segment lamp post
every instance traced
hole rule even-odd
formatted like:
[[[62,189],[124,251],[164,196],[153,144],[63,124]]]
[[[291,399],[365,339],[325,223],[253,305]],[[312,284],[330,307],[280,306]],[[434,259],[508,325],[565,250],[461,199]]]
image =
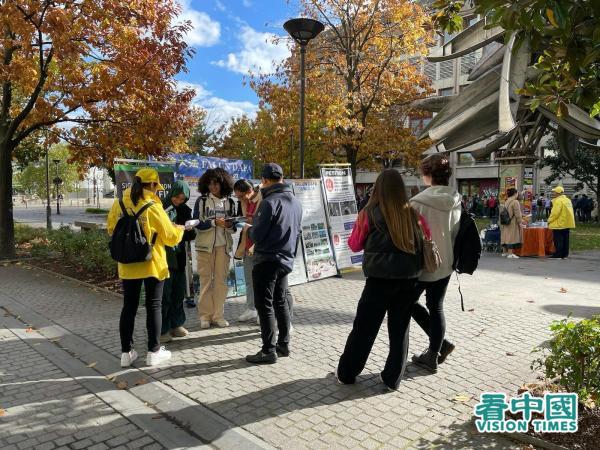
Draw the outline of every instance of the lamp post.
[[[298,18],[289,20],[284,24],[284,28],[288,33],[300,47],[301,59],[301,81],[300,104],[300,178],[304,179],[304,153],[305,149],[304,144],[305,122],[304,112],[305,106],[305,57],[307,44],[324,30],[324,25],[320,22],[316,20],[307,18]]]
[[[46,188],[46,225],[48,230],[52,230],[51,214],[50,197],[50,192],[49,169],[49,164],[48,145],[46,145],[45,152],[45,159],[46,167],[45,165]]]
[[[55,159],[53,161],[55,165],[56,171],[56,176],[53,181],[56,187],[56,201],[57,215],[60,215],[60,209],[59,190],[59,186],[62,182],[62,179],[59,177],[58,166],[61,160]]]

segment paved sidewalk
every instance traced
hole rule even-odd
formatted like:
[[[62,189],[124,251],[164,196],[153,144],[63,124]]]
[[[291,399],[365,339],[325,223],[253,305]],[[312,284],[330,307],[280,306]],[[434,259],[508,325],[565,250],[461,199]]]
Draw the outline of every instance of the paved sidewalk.
[[[576,318],[600,313],[599,290],[600,253],[589,253],[564,261],[528,259],[506,260],[494,255],[485,255],[475,277],[461,277],[467,312],[462,312],[454,278],[446,300],[448,336],[458,347],[436,375],[430,375],[411,364],[398,392],[386,393],[377,380],[387,353],[387,330],[384,324],[362,377],[355,386],[338,386],[331,376],[351,327],[356,305],[365,280],[358,274],[316,282],[293,288],[296,301],[291,358],[281,359],[275,366],[248,366],[242,357],[259,349],[259,332],[256,326],[233,323],[245,304],[243,298],[227,301],[226,316],[233,325],[227,329],[200,330],[193,310],[187,310],[190,336],[167,345],[175,354],[170,364],[151,370],[139,361],[129,379],[147,377],[150,383],[118,392],[112,397],[116,403],[122,395],[130,395],[165,415],[165,422],[178,424],[195,439],[202,439],[219,448],[244,448],[273,447],[289,449],[312,448],[521,448],[518,444],[499,437],[477,434],[470,425],[472,407],[482,391],[502,391],[513,395],[519,385],[536,378],[529,368],[532,358],[531,349],[548,339],[547,324],[572,312]],[[102,377],[118,371],[119,346],[117,329],[120,299],[35,270],[12,265],[0,268],[0,306],[10,310],[11,316],[34,326],[51,345],[66,348],[72,359]],[[19,381],[38,380],[41,365],[61,380],[67,376],[54,366],[52,357],[35,356],[35,347],[23,342],[5,322],[2,336],[16,349],[10,361],[3,357],[0,361],[1,374],[13,373],[12,367],[20,367]],[[5,448],[5,429],[11,429],[10,435],[26,435],[13,425],[19,418],[30,429],[43,428],[45,418],[23,413],[30,400],[14,395],[7,406],[2,394],[0,404],[7,412],[0,420],[0,447]],[[126,426],[131,416],[111,411],[111,401],[88,411],[89,416],[116,417],[105,420],[110,429],[118,419]],[[81,400],[61,389],[39,400],[43,405],[55,401],[71,409]],[[410,350],[416,353],[427,346],[424,333],[412,324]],[[135,338],[143,357],[145,338],[145,314],[140,308]],[[35,395],[36,384],[20,383],[19,392]],[[60,427],[67,428],[78,421],[61,415]],[[2,393],[12,381],[3,376],[0,385]],[[455,399],[463,394],[471,399],[466,402]],[[51,343],[57,332],[63,340]],[[82,381],[73,378],[74,387]],[[170,442],[157,445],[172,447]]]

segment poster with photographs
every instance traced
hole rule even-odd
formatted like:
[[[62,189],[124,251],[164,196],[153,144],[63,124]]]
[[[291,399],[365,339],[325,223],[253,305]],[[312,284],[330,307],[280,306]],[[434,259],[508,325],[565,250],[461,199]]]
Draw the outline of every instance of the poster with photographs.
[[[302,225],[302,232],[308,281],[316,280],[337,275],[337,268],[333,254],[330,238],[327,229],[327,222],[322,195],[321,181],[317,179],[310,180],[294,180],[294,189],[295,195],[302,205],[303,212]]]
[[[331,229],[331,234],[337,267],[341,269],[361,266],[363,258],[362,252],[356,253],[351,251],[348,245],[348,241],[357,217],[357,208],[351,170],[350,167],[323,167],[321,170],[321,175],[323,190],[327,207],[327,212]]]

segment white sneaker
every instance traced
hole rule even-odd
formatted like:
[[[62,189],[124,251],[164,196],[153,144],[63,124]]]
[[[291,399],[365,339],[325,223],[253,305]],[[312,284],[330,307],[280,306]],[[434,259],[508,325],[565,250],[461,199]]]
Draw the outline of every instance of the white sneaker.
[[[257,314],[256,310],[247,309],[243,314],[239,316],[238,321],[243,322],[254,320],[257,316]]]
[[[509,255],[506,253],[502,253],[501,255],[502,257],[506,257]]]
[[[126,353],[122,353],[121,360],[121,367],[129,367],[138,357],[137,353],[133,348],[130,352]]]
[[[206,329],[210,328],[211,325],[210,321],[205,320],[201,320],[200,323],[200,328],[202,329]]]
[[[229,327],[229,322],[226,320],[224,319],[220,319],[216,321],[215,320],[214,324],[222,328]]]
[[[510,254],[506,257],[508,258],[515,259],[519,259],[519,256],[518,256],[514,254]]]
[[[166,350],[165,347],[160,347],[159,351],[153,352],[148,352],[146,362],[148,366],[155,366],[167,361],[171,358],[172,355],[170,351]]]
[[[290,323],[289,329],[289,333],[290,335],[294,332],[294,328],[292,324]]]

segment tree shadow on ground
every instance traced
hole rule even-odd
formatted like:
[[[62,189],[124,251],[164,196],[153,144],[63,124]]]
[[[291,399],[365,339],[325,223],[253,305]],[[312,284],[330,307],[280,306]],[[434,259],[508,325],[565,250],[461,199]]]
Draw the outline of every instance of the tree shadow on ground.
[[[542,306],[542,309],[547,312],[554,314],[567,316],[570,315],[576,318],[590,318],[593,316],[600,314],[600,307],[568,304],[553,304]]]

